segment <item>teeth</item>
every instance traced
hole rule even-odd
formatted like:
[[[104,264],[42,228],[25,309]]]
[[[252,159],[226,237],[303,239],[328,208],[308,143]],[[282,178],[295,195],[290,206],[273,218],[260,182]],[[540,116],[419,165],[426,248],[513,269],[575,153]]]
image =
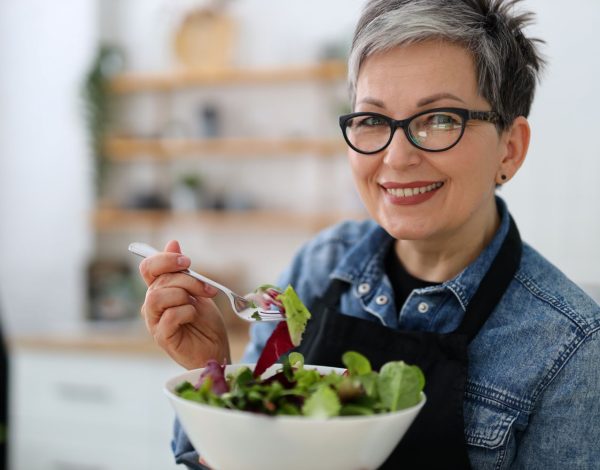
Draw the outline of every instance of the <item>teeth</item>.
[[[442,182],[438,182],[423,187],[413,188],[393,188],[387,189],[388,193],[395,197],[409,197],[414,195],[421,194],[431,191],[438,188],[444,184]]]

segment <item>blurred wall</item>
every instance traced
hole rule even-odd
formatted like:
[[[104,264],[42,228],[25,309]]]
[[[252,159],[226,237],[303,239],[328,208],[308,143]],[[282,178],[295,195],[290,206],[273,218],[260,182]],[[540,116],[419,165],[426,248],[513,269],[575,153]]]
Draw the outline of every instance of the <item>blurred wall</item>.
[[[596,0],[574,0],[570,2],[559,0],[525,0],[522,4],[537,13],[537,25],[531,28],[532,36],[546,40],[544,51],[548,60],[548,65],[535,99],[530,117],[532,136],[528,157],[517,176],[500,192],[507,200],[522,233],[522,237],[558,266],[569,276],[580,283],[600,285],[600,185],[596,182],[600,176],[600,149],[595,138],[598,134],[596,111],[600,106],[600,95],[596,89],[600,72],[600,55],[597,51],[597,28],[600,21],[600,3]]]
[[[324,44],[351,35],[364,0],[313,0],[291,1],[265,0],[229,0],[227,10],[237,21],[238,37],[236,42],[235,63],[241,66],[276,66],[312,62],[319,55]],[[101,19],[103,39],[116,40],[125,48],[129,68],[141,71],[162,71],[174,63],[170,48],[171,32],[191,6],[208,4],[208,0],[101,0]]]
[[[81,118],[80,83],[95,50],[97,38],[97,2],[93,0],[63,0],[56,2],[41,0],[0,1],[0,296],[8,330],[39,328],[62,328],[80,318],[84,299],[84,284],[82,268],[90,248],[90,235],[88,218],[91,201],[91,168],[84,124]]]
[[[90,253],[92,236],[88,218],[92,205],[91,164],[80,106],[80,84],[95,51],[100,34],[121,40],[129,55],[129,67],[138,70],[162,70],[172,64],[166,40],[183,7],[194,2],[155,0],[62,0],[56,3],[39,0],[0,1],[0,220],[0,302],[4,302],[7,329],[60,328],[76,323],[82,316],[84,297],[83,267]],[[600,55],[595,52],[595,27],[600,21],[600,3],[594,0],[572,0],[566,8],[564,0],[527,0],[522,4],[538,13],[538,23],[531,31],[548,42],[544,50],[550,62],[536,99],[531,117],[533,136],[528,159],[518,176],[501,190],[517,220],[523,236],[576,281],[600,283],[600,188],[595,181],[600,173],[600,152],[595,144],[596,114],[600,102],[593,79],[600,74]],[[321,42],[338,36],[353,24],[363,0],[340,0],[289,2],[274,0],[239,0],[232,3],[234,14],[248,18],[241,29],[237,62],[241,65],[269,65],[307,61],[314,57]]]

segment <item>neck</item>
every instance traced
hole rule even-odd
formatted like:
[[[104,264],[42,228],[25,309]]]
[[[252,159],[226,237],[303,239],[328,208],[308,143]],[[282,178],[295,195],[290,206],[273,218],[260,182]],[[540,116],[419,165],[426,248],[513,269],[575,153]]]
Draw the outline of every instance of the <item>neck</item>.
[[[448,280],[454,277],[476,259],[486,246],[490,243],[500,224],[500,219],[494,201],[493,210],[487,210],[469,219],[467,223],[455,229],[431,239],[421,240],[396,240],[395,250],[405,269],[412,275],[425,281],[440,283]]]

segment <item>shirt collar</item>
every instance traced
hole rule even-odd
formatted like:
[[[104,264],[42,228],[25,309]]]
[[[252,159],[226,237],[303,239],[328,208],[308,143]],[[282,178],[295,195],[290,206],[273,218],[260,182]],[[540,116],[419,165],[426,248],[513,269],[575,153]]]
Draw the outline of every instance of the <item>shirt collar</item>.
[[[388,248],[393,239],[385,230],[376,224],[371,224],[360,241],[347,252],[330,277],[343,280],[350,283],[359,282],[377,282],[384,276],[384,258]],[[500,197],[496,196],[497,209],[500,216],[500,225],[491,241],[475,260],[455,277],[439,285],[417,289],[416,292],[420,294],[434,293],[446,290],[454,294],[463,310],[465,310],[484,276],[489,269],[509,230],[509,214],[505,203]]]
[[[475,260],[456,276],[443,284],[443,286],[452,291],[457,298],[463,310],[465,310],[491,265],[502,244],[508,233],[510,222],[509,214],[505,203],[500,197],[496,196],[496,202],[497,208],[500,218],[500,225],[491,241]]]
[[[343,280],[352,283],[358,280],[362,282],[366,282],[378,279],[383,275],[384,269],[384,259],[387,251],[393,239],[385,230],[373,222],[367,229],[363,237],[347,252],[331,275],[331,277]]]

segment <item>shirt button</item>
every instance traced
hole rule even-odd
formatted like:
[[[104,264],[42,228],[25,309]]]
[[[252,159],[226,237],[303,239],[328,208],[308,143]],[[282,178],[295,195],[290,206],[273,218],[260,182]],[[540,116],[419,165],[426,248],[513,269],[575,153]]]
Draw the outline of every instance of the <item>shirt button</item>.
[[[379,295],[381,296],[377,296],[375,300],[376,304],[380,305],[384,305],[388,303],[388,297],[384,295]]]
[[[360,295],[364,295],[368,293],[369,292],[371,288],[370,284],[366,283],[361,283],[358,287],[358,292]]]
[[[425,302],[421,302],[418,306],[418,311],[421,313],[426,313],[429,309],[429,305]]]

